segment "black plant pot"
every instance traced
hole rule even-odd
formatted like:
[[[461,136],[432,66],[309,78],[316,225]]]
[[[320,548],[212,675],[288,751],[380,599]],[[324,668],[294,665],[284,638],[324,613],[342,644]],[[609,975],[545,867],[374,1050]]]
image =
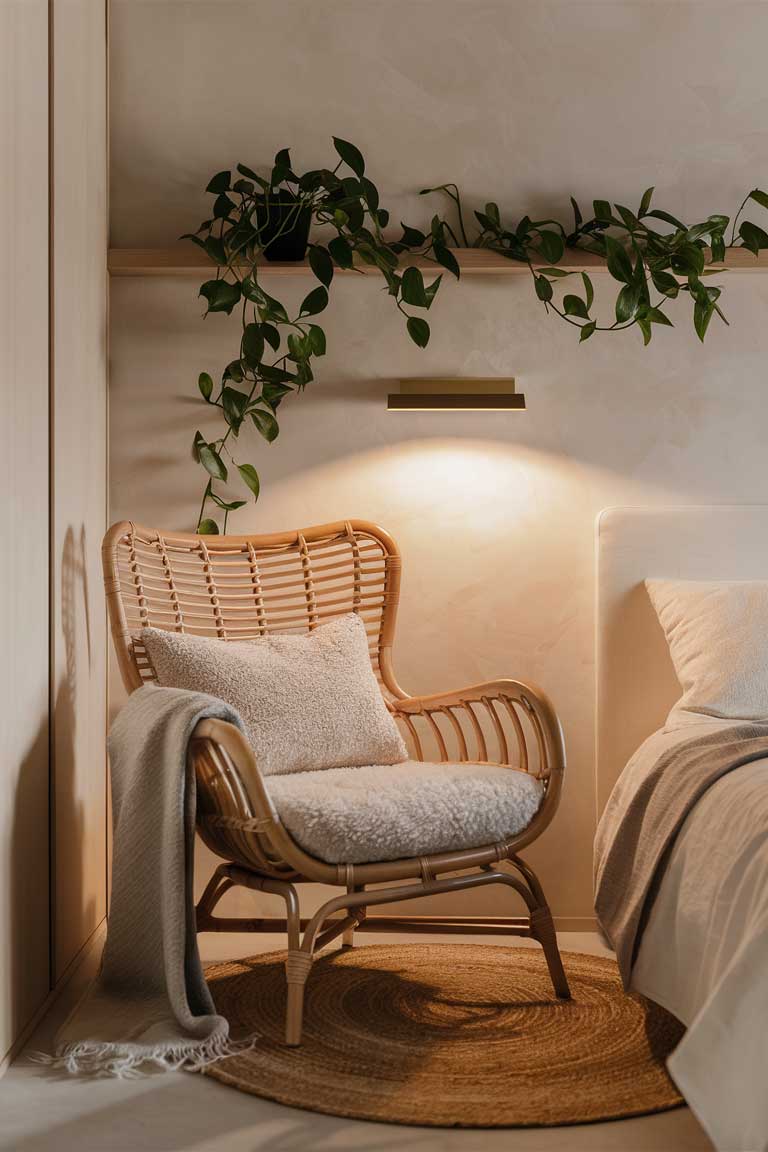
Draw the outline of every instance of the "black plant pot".
[[[283,192],[264,198],[257,202],[255,214],[264,256],[267,261],[296,262],[303,260],[306,253],[311,219],[311,211],[309,207],[297,208],[298,200]]]

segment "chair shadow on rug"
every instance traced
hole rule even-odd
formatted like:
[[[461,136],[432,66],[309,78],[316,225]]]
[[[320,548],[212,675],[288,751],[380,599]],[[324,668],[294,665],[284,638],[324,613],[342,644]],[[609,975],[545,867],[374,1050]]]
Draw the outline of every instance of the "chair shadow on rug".
[[[337,951],[319,957],[307,988],[307,1021],[302,1048],[289,1048],[282,1043],[283,979],[280,953],[210,966],[206,972],[217,1009],[231,1021],[236,1037],[257,1034],[253,1047],[211,1066],[207,1074],[231,1086],[287,1105],[338,1115],[405,1124],[478,1127],[543,1126],[591,1122],[677,1107],[682,1099],[666,1073],[664,1060],[681,1036],[681,1026],[663,1010],[623,992],[614,960],[571,953],[566,958],[575,998],[566,1002],[553,994],[544,957],[537,949],[469,944],[412,944]]]
[[[207,846],[222,859],[197,907],[197,931],[287,931],[285,1042],[292,1047],[301,1043],[305,986],[316,953],[337,938],[349,949],[357,931],[428,932],[526,936],[541,944],[555,996],[568,999],[570,991],[560,957],[551,913],[539,879],[518,854],[549,826],[558,807],[565,766],[564,741],[558,717],[544,693],[521,680],[501,679],[427,696],[408,696],[395,677],[392,655],[401,571],[400,552],[388,532],[364,521],[352,520],[263,536],[201,536],[166,533],[122,521],[108,530],[103,547],[104,572],[112,634],[124,683],[130,692],[157,678],[141,634],[148,627],[228,642],[254,640],[276,633],[308,633],[334,619],[352,614],[364,623],[371,663],[389,712],[401,730],[413,759],[404,762],[414,778],[435,789],[447,771],[485,834],[471,831],[474,824],[435,804],[433,838],[444,835],[447,848],[416,846],[392,859],[374,833],[355,859],[333,858],[305,848],[287,826],[285,813],[268,782],[288,777],[264,776],[241,730],[218,719],[199,723],[189,749],[197,783],[197,829]],[[374,906],[490,885],[510,887],[525,901],[525,916],[370,916]],[[286,905],[286,919],[214,916],[215,907],[225,893],[235,885],[280,896]],[[310,883],[340,886],[341,894],[325,902],[311,920],[300,919],[299,887]],[[376,770],[395,796],[400,763]],[[329,806],[333,800],[330,774],[324,772]],[[499,802],[487,802],[491,788]],[[389,843],[398,839],[395,823]]]

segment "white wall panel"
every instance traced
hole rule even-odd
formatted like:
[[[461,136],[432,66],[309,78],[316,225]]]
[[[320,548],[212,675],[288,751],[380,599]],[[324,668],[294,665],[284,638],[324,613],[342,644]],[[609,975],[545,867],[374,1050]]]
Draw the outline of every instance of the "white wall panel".
[[[106,914],[106,671],[105,617],[100,564],[100,543],[106,524],[106,251],[107,229],[106,166],[106,46],[105,5],[98,0],[53,0],[54,119],[53,164],[53,530],[52,534],[54,726],[53,832],[54,976],[57,980]]]
[[[41,1004],[49,990],[48,727],[49,680],[48,365],[48,25],[46,0],[0,0],[0,218],[3,222],[3,250],[0,265],[0,486],[3,510],[2,557],[0,561],[0,603],[2,607],[3,655],[0,665],[0,1062]]]

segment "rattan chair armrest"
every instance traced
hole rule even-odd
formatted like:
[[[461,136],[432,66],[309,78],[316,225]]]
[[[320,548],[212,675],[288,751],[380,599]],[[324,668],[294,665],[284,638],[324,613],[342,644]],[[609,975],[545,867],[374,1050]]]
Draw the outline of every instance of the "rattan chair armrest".
[[[339,883],[339,868],[310,857],[292,838],[282,823],[270,796],[248,740],[236,725],[217,719],[206,719],[198,723],[192,735],[191,758],[198,772],[198,798],[201,791],[201,776],[210,778],[202,786],[207,795],[207,812],[198,814],[198,829],[208,845],[225,859],[238,861],[258,870],[283,875],[291,872],[322,883]]]
[[[199,721],[192,734],[192,740],[210,741],[227,755],[228,766],[240,783],[243,793],[247,797],[253,812],[239,814],[242,819],[255,817],[259,819],[270,819],[279,824],[279,817],[268,792],[251,746],[242,731],[235,725],[223,720],[213,718]]]
[[[545,761],[547,774],[562,774],[566,764],[564,738],[559,718],[548,696],[538,687],[530,683],[507,678],[503,678],[434,694],[409,697],[390,701],[390,707],[395,717],[428,716],[434,713],[449,713],[455,709],[464,709],[474,704],[482,705],[488,708],[489,703],[499,701],[522,708],[531,720]]]

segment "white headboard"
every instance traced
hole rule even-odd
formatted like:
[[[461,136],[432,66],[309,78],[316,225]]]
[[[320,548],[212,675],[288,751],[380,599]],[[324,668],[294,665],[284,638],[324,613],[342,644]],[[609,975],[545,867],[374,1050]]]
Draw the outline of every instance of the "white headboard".
[[[660,725],[680,693],[664,637],[643,585],[645,577],[695,579],[768,579],[768,506],[762,505],[657,508],[614,508],[600,513],[597,523],[597,800],[600,813],[617,778],[636,747]]]

